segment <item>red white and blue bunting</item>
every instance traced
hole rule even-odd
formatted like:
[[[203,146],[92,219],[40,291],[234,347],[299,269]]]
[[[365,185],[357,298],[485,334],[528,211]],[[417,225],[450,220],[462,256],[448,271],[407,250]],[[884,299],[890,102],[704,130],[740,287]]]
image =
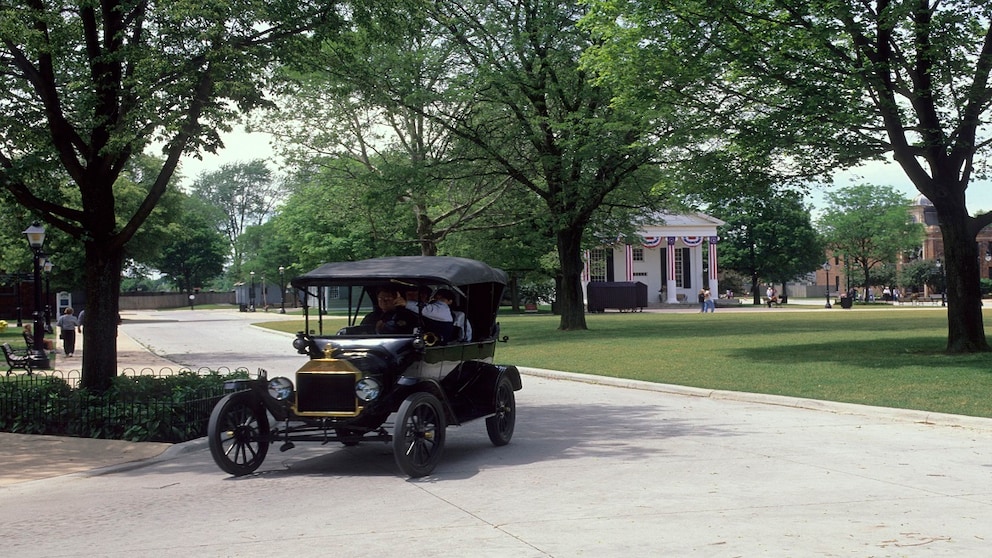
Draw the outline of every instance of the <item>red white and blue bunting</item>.
[[[655,248],[659,246],[664,242],[666,237],[662,236],[642,236],[642,246],[646,248]]]
[[[683,244],[687,247],[696,247],[701,245],[703,241],[704,237],[702,236],[683,236],[682,239]]]

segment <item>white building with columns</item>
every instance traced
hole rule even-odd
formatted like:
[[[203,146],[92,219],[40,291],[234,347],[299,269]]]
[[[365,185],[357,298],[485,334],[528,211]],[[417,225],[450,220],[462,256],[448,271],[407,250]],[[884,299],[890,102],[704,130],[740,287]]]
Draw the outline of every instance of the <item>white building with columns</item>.
[[[583,289],[591,281],[622,282],[639,282],[647,284],[648,300],[671,304],[684,303],[696,303],[699,289],[708,288],[715,298],[720,294],[718,280],[717,227],[726,223],[718,219],[701,213],[689,214],[656,214],[653,225],[643,226],[634,238],[622,239],[615,245],[587,251],[585,255],[585,271],[583,275]]]

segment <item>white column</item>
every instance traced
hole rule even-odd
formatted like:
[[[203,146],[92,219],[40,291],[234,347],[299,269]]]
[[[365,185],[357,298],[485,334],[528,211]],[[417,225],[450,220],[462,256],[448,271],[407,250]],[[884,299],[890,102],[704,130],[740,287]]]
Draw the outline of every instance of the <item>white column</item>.
[[[675,270],[675,247],[676,237],[670,235],[667,239],[666,277],[665,277],[667,296],[667,303],[672,304],[678,304],[676,289]]]
[[[718,285],[718,273],[717,248],[718,236],[712,236],[708,238],[709,242],[708,273],[709,290],[714,298],[718,298],[720,293]]]
[[[691,290],[690,297],[696,296],[701,289],[706,287],[707,282],[703,275],[703,259],[702,255],[704,246],[701,240],[698,245],[690,248],[691,270]]]

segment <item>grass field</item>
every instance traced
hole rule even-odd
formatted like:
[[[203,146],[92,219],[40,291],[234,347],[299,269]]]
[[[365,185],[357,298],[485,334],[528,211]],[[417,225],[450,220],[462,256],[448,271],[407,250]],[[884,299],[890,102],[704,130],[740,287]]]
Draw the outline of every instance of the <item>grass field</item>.
[[[936,309],[888,308],[859,311],[811,309],[807,311],[743,311],[707,313],[612,313],[587,315],[588,331],[559,332],[557,315],[501,315],[502,334],[509,337],[509,343],[498,345],[496,362],[712,389],[761,393],[987,417],[992,417],[992,353],[949,357],[942,352],[946,342],[946,314]],[[302,328],[299,322],[285,322],[278,327],[292,332]]]

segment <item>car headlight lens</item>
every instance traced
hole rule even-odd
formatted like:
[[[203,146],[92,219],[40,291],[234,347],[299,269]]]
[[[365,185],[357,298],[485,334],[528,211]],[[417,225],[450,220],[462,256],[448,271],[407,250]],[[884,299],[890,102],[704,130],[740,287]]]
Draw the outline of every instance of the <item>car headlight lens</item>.
[[[282,401],[290,398],[293,392],[293,384],[288,378],[282,377],[276,377],[268,382],[268,393],[274,400]]]
[[[355,386],[355,392],[357,397],[361,400],[367,402],[378,398],[382,390],[382,385],[377,379],[366,377],[358,381]]]

